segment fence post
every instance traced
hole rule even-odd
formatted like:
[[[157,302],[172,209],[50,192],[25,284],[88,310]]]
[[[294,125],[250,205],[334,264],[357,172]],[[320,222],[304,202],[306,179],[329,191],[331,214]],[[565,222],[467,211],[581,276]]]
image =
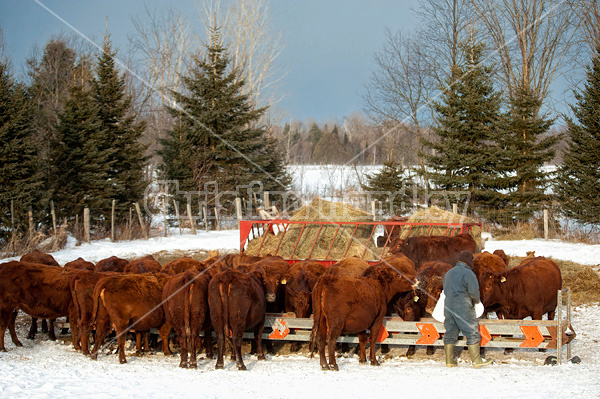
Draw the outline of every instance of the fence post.
[[[269,209],[271,205],[270,204],[270,192],[268,191],[264,191],[263,196],[264,194],[264,208],[265,210]]]
[[[376,214],[376,202],[377,201],[373,200],[371,202],[371,213],[373,216],[375,220]]]
[[[458,205],[457,203],[453,203],[452,206],[452,213],[457,214],[458,214]]]
[[[173,200],[174,205],[176,216],[176,217],[179,228],[180,235],[182,235],[182,227],[180,215],[179,210],[178,203],[174,198]]]
[[[56,238],[57,234],[56,220],[56,216],[55,212],[54,205],[53,201],[51,199],[51,213],[53,226],[53,230]]]
[[[111,241],[114,242],[115,240],[115,211],[116,201],[114,198],[112,201],[111,221]]]
[[[205,229],[207,233],[209,231],[208,218],[208,214],[207,205],[205,204],[202,205],[202,210],[204,219]]]
[[[128,230],[128,236],[127,240],[131,240],[132,236],[132,223],[133,217],[132,215],[133,211],[131,207],[130,207],[129,211]]]
[[[88,243],[90,243],[90,211],[88,207],[84,208],[83,218],[84,226],[84,241]]]
[[[215,224],[217,232],[219,229],[220,231],[220,221],[218,209],[217,207],[214,207],[215,217]]]
[[[543,210],[544,226],[544,239],[547,240],[549,239],[549,229],[548,210],[546,209]]]
[[[167,237],[167,210],[166,203],[164,197],[162,198],[163,216],[163,221],[164,237]]]
[[[240,222],[242,219],[242,208],[241,199],[238,197],[236,197],[235,202],[236,209],[237,225],[238,230],[240,227]],[[264,198],[267,199],[268,195]]]
[[[32,208],[30,205],[28,208],[28,235],[30,240],[33,234],[33,217]]]
[[[136,202],[135,201],[134,206],[135,206],[139,221],[142,231],[143,236],[145,240],[148,240],[148,237],[147,232],[145,226],[143,222],[142,216],[139,204]]]
[[[188,219],[190,224],[191,230],[193,235],[196,235],[196,229],[193,220],[193,218],[191,210],[191,204],[188,200],[187,205],[187,211]]]

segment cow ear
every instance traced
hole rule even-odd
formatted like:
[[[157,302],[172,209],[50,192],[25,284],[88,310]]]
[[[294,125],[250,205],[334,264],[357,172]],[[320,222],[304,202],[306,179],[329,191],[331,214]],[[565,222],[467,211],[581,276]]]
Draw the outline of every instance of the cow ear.
[[[506,279],[503,275],[500,279],[501,284],[502,283],[506,282]]]

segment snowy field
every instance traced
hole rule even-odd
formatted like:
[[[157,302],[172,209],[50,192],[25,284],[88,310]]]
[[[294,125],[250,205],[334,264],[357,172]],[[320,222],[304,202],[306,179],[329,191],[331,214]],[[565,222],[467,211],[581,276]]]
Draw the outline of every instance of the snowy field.
[[[97,398],[112,397],[145,398],[151,397],[240,398],[268,397],[281,398],[375,398],[383,395],[390,397],[487,398],[555,398],[600,398],[600,308],[597,304],[573,309],[573,326],[578,336],[573,343],[572,354],[581,357],[581,364],[564,363],[560,366],[543,366],[545,357],[556,352],[541,353],[536,350],[517,350],[511,355],[504,355],[501,350],[489,350],[489,356],[496,361],[495,365],[477,370],[468,365],[466,353],[462,353],[458,368],[445,368],[440,348],[433,356],[426,356],[422,347],[411,360],[401,356],[405,348],[393,349],[391,358],[384,359],[381,367],[359,365],[357,356],[339,359],[340,372],[322,372],[317,358],[311,359],[303,355],[268,355],[266,361],[258,362],[255,356],[245,356],[248,372],[239,372],[227,357],[225,370],[214,371],[214,360],[200,360],[198,370],[186,370],[178,368],[179,356],[166,357],[161,354],[137,357],[129,351],[128,364],[120,365],[116,355],[104,353],[94,362],[75,351],[69,343],[45,341],[45,334],[38,334],[35,341],[25,340],[25,326],[17,332],[25,347],[15,348],[7,334],[6,341],[8,352],[0,354],[0,398]],[[137,241],[113,243],[102,241],[69,248],[53,254],[60,264],[81,257],[94,262],[112,255],[133,258],[163,250],[207,250],[211,249],[234,250],[239,247],[239,230],[233,230]],[[485,250],[504,249],[508,255],[524,256],[526,251],[534,250],[536,254],[591,265],[599,265],[600,246],[539,240],[517,241],[501,241],[487,240]]]

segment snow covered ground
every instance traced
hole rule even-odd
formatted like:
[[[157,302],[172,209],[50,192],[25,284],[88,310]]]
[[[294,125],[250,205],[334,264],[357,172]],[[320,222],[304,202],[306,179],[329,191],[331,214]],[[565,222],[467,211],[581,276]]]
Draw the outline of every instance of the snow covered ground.
[[[477,370],[471,367],[464,352],[457,368],[449,369],[444,366],[440,349],[432,356],[427,356],[421,348],[412,360],[398,355],[406,349],[394,349],[392,358],[384,360],[381,367],[360,365],[356,356],[339,359],[340,372],[322,372],[317,358],[311,359],[303,355],[267,356],[267,361],[258,362],[254,356],[245,356],[248,372],[238,372],[233,362],[226,361],[226,370],[214,371],[214,360],[200,360],[198,370],[179,369],[179,356],[167,357],[160,354],[138,357],[128,353],[128,364],[120,365],[115,354],[100,355],[98,361],[92,361],[72,349],[69,343],[45,341],[45,334],[39,334],[34,342],[24,339],[26,332],[22,327],[18,332],[25,346],[17,349],[6,335],[7,353],[0,353],[0,398],[38,398],[121,397],[136,398],[161,397],[239,398],[254,397],[313,398],[406,397],[411,396],[449,398],[513,398],[517,397],[540,398],[557,397],[580,398],[600,397],[600,306],[596,304],[573,309],[573,326],[577,334],[572,354],[581,357],[581,364],[564,363],[560,366],[543,366],[545,357],[556,352],[541,353],[536,350],[517,350],[513,355],[504,355],[501,350],[489,350],[489,356],[496,361],[495,365]],[[62,264],[79,257],[93,262],[112,255],[131,258],[163,250],[238,249],[239,231],[232,230],[136,241],[113,243],[102,241],[62,250],[52,255]],[[509,255],[524,256],[526,251],[535,250],[536,254],[593,265],[600,263],[600,246],[573,244],[539,240],[521,241],[501,241],[487,240],[486,251],[501,248]]]

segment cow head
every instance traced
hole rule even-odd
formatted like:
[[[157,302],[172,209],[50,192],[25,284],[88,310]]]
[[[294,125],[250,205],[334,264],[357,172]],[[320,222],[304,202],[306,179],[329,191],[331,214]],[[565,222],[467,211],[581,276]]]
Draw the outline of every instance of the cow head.
[[[265,272],[265,276],[263,284],[265,291],[265,295],[267,302],[275,302],[278,295],[282,292],[282,288],[287,284],[287,280],[285,276],[285,271],[270,267],[268,265],[264,267]]]
[[[500,273],[494,274],[489,272],[485,272],[482,276],[480,284],[480,294],[483,305],[487,307],[492,306],[498,303],[503,284],[507,281],[506,278],[506,273]]]
[[[292,310],[296,315],[296,317],[303,318],[309,318],[311,311],[311,293],[296,280],[292,279],[285,287],[286,299],[286,310]]]

